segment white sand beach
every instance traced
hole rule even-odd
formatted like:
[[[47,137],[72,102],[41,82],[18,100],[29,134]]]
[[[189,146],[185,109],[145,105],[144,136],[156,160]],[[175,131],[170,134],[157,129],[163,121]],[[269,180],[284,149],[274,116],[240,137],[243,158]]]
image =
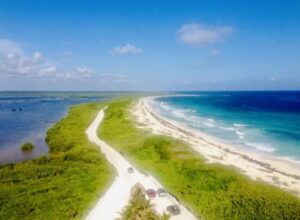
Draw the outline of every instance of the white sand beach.
[[[201,132],[188,128],[183,125],[168,119],[164,118],[154,111],[149,103],[154,97],[148,97],[146,98],[141,98],[136,104],[132,110],[132,113],[136,119],[139,127],[150,130],[156,134],[168,135],[182,140],[188,143],[194,150],[198,152],[206,159],[208,163],[219,163],[225,165],[234,167],[242,173],[254,180],[260,180],[279,187],[288,191],[292,191],[295,195],[300,196],[300,165],[295,162],[275,157],[271,157],[243,151],[237,147],[230,146],[219,141]]]
[[[96,220],[100,219],[107,220],[112,220],[120,217],[120,213],[127,204],[130,198],[130,193],[133,186],[138,183],[142,185],[146,189],[151,188],[155,190],[159,188],[163,188],[162,185],[151,176],[143,174],[130,164],[122,155],[111,147],[106,143],[98,138],[97,134],[97,130],[104,116],[104,110],[100,110],[96,118],[86,131],[89,140],[99,146],[102,152],[117,171],[117,176],[111,186],[97,202],[93,209],[89,213],[86,218],[89,220]],[[160,214],[163,214],[166,210],[167,206],[175,204],[179,206],[182,214],[170,217],[173,220],[192,220],[197,219],[193,214],[177,201],[170,194],[165,197],[157,197],[151,200],[151,202],[154,206],[155,211]],[[126,170],[130,167],[134,168],[134,173],[130,173]]]

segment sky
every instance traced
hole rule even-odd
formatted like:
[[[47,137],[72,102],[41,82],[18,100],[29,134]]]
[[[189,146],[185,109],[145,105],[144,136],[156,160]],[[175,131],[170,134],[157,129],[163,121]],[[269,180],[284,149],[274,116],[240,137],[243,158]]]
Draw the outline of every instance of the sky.
[[[172,0],[119,0],[84,1],[72,0],[0,0],[0,91],[20,90],[95,91],[128,90],[132,91],[141,90],[177,91],[190,90],[300,90],[300,1],[254,0],[203,1],[184,0],[180,1]]]

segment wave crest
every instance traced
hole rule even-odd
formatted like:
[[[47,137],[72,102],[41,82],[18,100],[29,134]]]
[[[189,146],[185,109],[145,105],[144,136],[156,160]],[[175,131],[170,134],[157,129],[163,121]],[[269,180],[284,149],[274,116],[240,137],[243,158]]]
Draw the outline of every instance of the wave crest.
[[[244,144],[248,146],[256,149],[259,150],[267,152],[272,152],[276,151],[276,149],[272,147],[267,143],[251,142],[246,142],[245,140]]]

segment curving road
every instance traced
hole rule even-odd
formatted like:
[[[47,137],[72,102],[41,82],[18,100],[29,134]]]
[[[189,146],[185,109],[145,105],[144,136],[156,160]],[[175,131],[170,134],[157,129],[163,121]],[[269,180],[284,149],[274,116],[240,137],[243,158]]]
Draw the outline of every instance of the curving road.
[[[97,130],[104,116],[104,109],[100,110],[95,119],[86,131],[89,140],[99,146],[102,152],[110,163],[114,166],[118,174],[113,183],[107,191],[97,202],[94,208],[89,213],[86,219],[91,220],[96,220],[100,219],[107,220],[112,220],[120,217],[120,212],[127,204],[130,198],[130,193],[131,189],[136,183],[140,183],[145,189],[151,188],[155,190],[163,186],[151,176],[147,176],[141,173],[130,164],[122,155],[111,147],[97,136]],[[194,220],[196,219],[191,212],[179,203],[170,194],[166,197],[157,197],[150,202],[154,205],[154,208],[158,213],[163,214],[167,206],[177,204],[181,210],[181,214],[171,217],[172,220]],[[134,173],[128,173],[128,167],[133,167],[134,169]]]

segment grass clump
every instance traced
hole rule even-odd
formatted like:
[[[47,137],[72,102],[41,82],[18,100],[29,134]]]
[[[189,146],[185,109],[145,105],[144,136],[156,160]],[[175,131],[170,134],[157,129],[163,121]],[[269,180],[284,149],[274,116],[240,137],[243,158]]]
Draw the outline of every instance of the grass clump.
[[[291,194],[273,186],[257,181],[253,181],[234,170],[228,167],[216,164],[207,164],[201,157],[182,141],[165,136],[159,135],[154,135],[147,131],[136,127],[136,123],[130,114],[129,110],[133,104],[133,99],[123,99],[111,103],[106,111],[105,118],[99,130],[99,135],[111,145],[144,171],[151,173],[176,197],[189,207],[196,216],[203,219],[273,219],[300,219],[300,200]]]
[[[28,152],[32,152],[35,147],[32,143],[28,142],[23,144],[22,143],[21,150],[21,151],[27,153]]]
[[[99,110],[104,105],[97,103],[91,103],[89,104],[81,104],[71,108],[68,115],[48,130],[46,140],[50,149],[49,155],[15,164],[8,164],[0,167],[0,219],[81,219],[92,204],[110,183],[113,177],[113,170],[104,157],[94,145],[89,142],[86,136],[85,131],[90,124],[94,119]]]

